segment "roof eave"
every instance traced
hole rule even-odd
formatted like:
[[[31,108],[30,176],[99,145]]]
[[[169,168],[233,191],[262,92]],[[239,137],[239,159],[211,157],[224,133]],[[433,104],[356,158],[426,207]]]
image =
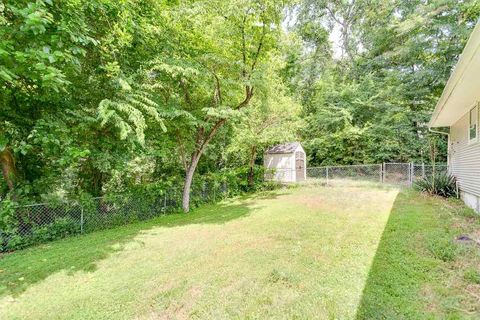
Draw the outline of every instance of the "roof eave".
[[[433,112],[430,120],[428,124],[428,128],[451,126],[455,121],[455,119],[447,122],[438,122],[438,119],[448,102],[450,97],[458,84],[462,79],[463,73],[468,67],[472,56],[480,45],[480,21],[475,27],[471,34],[467,43],[450,77],[438,102]]]

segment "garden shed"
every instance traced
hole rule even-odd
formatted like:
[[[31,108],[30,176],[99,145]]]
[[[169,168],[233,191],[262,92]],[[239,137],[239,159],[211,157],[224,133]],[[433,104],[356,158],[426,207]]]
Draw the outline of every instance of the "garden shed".
[[[285,144],[276,145],[266,150],[264,158],[264,164],[267,171],[266,176],[268,180],[283,182],[300,182],[305,180],[306,176],[306,154],[303,148],[299,142],[290,142]]]

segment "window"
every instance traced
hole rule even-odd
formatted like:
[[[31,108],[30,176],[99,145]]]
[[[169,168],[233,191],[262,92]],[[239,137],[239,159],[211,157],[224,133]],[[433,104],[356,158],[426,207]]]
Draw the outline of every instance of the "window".
[[[469,141],[472,142],[477,139],[478,116],[478,107],[474,107],[474,108],[470,110],[469,121]]]

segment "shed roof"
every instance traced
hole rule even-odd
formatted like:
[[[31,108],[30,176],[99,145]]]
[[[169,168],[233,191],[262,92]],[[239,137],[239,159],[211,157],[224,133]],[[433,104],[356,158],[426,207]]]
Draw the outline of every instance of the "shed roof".
[[[267,148],[266,154],[287,154],[295,152],[295,151],[300,145],[300,143],[298,142],[291,142],[287,143],[276,145],[268,149]]]

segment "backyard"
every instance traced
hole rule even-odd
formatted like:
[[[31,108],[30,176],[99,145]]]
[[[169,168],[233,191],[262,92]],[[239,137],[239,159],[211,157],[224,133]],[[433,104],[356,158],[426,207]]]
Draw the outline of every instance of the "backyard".
[[[214,319],[234,318],[263,319],[307,318],[334,319],[377,319],[478,318],[480,314],[480,250],[476,244],[454,240],[461,235],[479,238],[478,218],[457,201],[424,196],[412,190],[367,184],[336,186],[309,186],[287,189],[234,199],[196,209],[188,214],[174,214],[139,223],[61,240],[7,254],[0,258],[0,319],[92,319],[113,318],[117,319],[146,318],[175,319],[195,318]]]

